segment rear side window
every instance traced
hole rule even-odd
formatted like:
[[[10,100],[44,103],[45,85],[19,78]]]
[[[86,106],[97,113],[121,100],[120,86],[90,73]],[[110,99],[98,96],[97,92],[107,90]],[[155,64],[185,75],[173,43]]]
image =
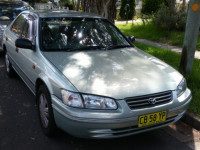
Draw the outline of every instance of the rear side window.
[[[22,32],[22,28],[24,24],[25,20],[25,14],[21,14],[15,21],[12,26],[11,29],[17,36],[20,36]]]

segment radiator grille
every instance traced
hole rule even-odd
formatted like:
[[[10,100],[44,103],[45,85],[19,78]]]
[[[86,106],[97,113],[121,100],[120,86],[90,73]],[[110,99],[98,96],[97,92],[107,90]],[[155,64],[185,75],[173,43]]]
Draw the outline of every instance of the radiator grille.
[[[136,97],[128,98],[125,99],[128,105],[131,109],[140,109],[148,107],[152,107],[154,106],[163,104],[168,103],[171,101],[172,101],[172,91],[168,91],[164,92],[153,94],[141,96]]]

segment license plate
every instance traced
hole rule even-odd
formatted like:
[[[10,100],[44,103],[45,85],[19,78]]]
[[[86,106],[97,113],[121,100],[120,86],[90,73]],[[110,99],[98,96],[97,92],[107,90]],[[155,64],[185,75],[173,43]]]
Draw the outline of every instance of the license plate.
[[[167,111],[163,111],[159,112],[148,114],[143,115],[139,116],[138,125],[138,127],[142,127],[156,124],[166,121],[166,117]]]

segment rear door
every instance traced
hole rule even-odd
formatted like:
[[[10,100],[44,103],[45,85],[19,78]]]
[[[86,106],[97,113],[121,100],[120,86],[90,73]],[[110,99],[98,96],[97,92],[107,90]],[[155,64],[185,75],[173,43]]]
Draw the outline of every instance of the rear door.
[[[20,14],[22,15],[18,16],[11,26],[9,30],[8,29],[6,35],[5,39],[6,37],[6,42],[5,42],[9,58],[14,68],[17,70],[17,69],[19,65],[17,62],[17,54],[18,54],[17,50],[15,46],[15,42],[17,38],[18,39],[21,35],[23,26],[25,21],[25,17],[24,14]]]

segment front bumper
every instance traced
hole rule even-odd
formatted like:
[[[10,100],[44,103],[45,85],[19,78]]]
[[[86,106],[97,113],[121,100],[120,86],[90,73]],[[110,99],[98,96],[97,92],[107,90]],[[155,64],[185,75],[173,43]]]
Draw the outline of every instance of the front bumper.
[[[186,111],[188,105],[192,98],[191,92],[188,88],[185,93],[178,99],[176,98],[170,103],[148,108],[136,110],[131,110],[128,106],[124,100],[118,101],[119,105],[118,110],[108,111],[93,110],[83,109],[79,109],[68,107],[61,102],[56,96],[52,96],[52,104],[54,112],[55,121],[57,126],[66,132],[74,136],[84,138],[104,138],[102,139],[111,138],[115,138],[127,136],[155,129],[166,126],[169,124],[175,123],[177,121],[183,116]],[[140,115],[152,113],[161,111],[163,110],[167,110],[167,120],[162,123],[150,126],[138,128],[138,118]]]

